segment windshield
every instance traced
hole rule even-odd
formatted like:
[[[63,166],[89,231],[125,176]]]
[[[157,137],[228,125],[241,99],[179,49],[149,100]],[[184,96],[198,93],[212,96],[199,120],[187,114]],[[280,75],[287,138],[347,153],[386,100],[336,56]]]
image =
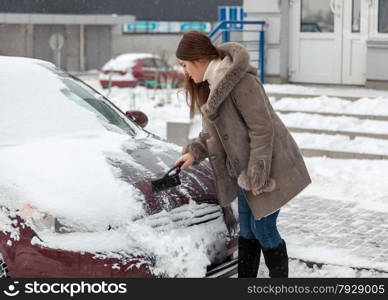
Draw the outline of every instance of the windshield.
[[[98,118],[104,122],[117,127],[133,136],[139,132],[140,128],[132,122],[117,108],[103,96],[79,80],[68,76],[64,76],[61,78],[67,89],[60,90],[66,97],[81,106],[94,113]]]

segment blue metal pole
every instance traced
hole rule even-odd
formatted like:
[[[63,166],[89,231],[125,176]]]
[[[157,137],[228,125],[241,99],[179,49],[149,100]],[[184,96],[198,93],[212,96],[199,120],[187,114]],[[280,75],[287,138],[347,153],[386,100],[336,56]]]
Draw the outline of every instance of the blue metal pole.
[[[260,79],[262,83],[264,83],[265,75],[264,71],[265,59],[264,47],[265,43],[265,37],[263,25],[260,32],[259,51],[260,75]]]
[[[226,28],[223,32],[222,37],[222,43],[229,42],[230,40],[230,33]]]
[[[263,21],[222,21],[208,34],[209,38],[212,38],[216,33],[222,29],[226,28],[226,24],[235,24],[240,23],[252,25],[260,25],[262,26],[266,23]]]
[[[242,24],[249,25],[258,25],[262,28],[259,31],[259,40],[258,47],[259,45],[258,54],[258,69],[260,72],[260,79],[263,84],[265,80],[265,34],[264,27],[266,23],[263,21],[221,21],[208,35],[214,43],[220,36],[223,43],[231,41],[230,34],[231,31],[241,32],[245,31],[242,29],[238,29],[237,24],[244,25]],[[248,32],[253,32],[253,30],[244,30]],[[258,32],[255,29],[254,32]]]

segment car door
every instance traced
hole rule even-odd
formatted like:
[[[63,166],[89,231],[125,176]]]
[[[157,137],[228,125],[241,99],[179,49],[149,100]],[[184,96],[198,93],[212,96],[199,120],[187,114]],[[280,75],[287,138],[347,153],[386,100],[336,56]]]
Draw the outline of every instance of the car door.
[[[158,78],[159,84],[162,87],[166,87],[171,83],[174,76],[174,75],[170,69],[164,61],[158,58],[155,58],[155,62],[157,70],[157,74],[158,73],[156,77]]]
[[[143,58],[141,63],[142,67],[144,84],[145,86],[154,87],[156,83],[156,66],[155,62],[153,58]]]

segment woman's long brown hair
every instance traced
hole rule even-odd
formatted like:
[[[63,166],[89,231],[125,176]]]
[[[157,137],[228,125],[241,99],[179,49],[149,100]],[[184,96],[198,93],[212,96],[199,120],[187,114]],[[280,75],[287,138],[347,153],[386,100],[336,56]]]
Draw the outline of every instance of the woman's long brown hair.
[[[176,57],[179,59],[193,62],[200,59],[211,60],[217,58],[222,58],[227,54],[221,50],[216,48],[212,43],[209,37],[204,33],[197,31],[189,31],[184,34],[178,45],[176,52]],[[196,110],[200,111],[200,107],[207,101],[210,91],[207,80],[197,84],[186,74],[184,81],[184,87],[186,94],[186,100],[190,108],[190,118],[193,118]]]

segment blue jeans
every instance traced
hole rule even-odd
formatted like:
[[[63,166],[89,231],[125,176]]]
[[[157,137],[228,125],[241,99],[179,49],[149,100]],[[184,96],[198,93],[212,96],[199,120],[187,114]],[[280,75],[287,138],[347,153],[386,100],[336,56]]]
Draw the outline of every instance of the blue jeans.
[[[240,232],[240,236],[247,239],[252,239],[256,238],[264,249],[269,248],[275,248],[283,241],[277,229],[276,221],[279,213],[280,209],[267,216],[262,218],[258,220],[255,219],[251,211],[246,199],[246,191],[237,185],[238,205],[239,218]]]

